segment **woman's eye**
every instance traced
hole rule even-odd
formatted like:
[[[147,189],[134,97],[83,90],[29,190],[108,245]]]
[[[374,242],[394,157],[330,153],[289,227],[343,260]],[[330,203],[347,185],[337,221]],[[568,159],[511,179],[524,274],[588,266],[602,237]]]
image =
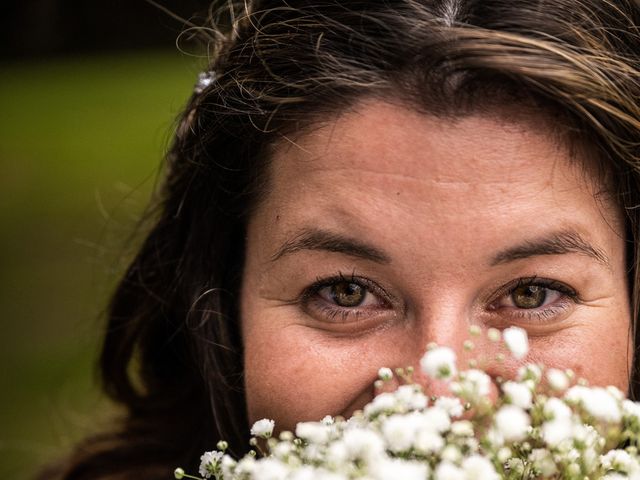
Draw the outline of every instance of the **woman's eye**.
[[[326,300],[332,302],[341,307],[355,307],[362,306],[367,299],[370,303],[375,299],[369,298],[374,296],[363,286],[353,282],[341,281],[317,290],[319,295]]]
[[[301,304],[305,312],[320,321],[332,323],[350,323],[370,326],[387,318],[392,309],[389,300],[389,296],[375,282],[359,277],[346,278],[342,276],[338,276],[327,279],[320,279],[313,285],[307,288],[301,297]]]
[[[513,290],[510,295],[510,299],[515,307],[523,309],[531,309],[538,308],[545,304],[545,302],[551,302],[560,296],[560,292],[538,285],[522,285]]]
[[[531,278],[520,279],[511,286],[507,286],[496,302],[492,304],[491,310],[498,310],[507,315],[536,320],[550,320],[558,317],[569,309],[571,304],[577,302],[578,297],[576,292],[566,285],[559,282],[547,279]]]

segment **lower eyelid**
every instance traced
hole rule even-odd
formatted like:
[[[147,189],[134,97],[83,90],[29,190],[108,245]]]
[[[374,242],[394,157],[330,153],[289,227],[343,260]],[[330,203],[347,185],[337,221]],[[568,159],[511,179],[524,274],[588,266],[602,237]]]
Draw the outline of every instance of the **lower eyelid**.
[[[331,323],[356,323],[369,321],[374,322],[383,316],[388,315],[389,308],[384,301],[380,299],[380,306],[350,307],[342,307],[328,304],[323,298],[312,295],[302,302],[302,307],[306,314],[311,316],[320,321],[325,321]]]
[[[355,313],[356,312],[360,313],[387,310],[390,308],[384,300],[377,298],[377,303],[373,305],[369,305],[349,307],[344,307],[330,303],[323,298],[318,296],[319,297],[312,297],[307,299],[306,304],[311,305],[318,309],[323,309]]]
[[[566,299],[562,301],[544,308],[534,309],[524,309],[505,307],[512,311],[506,314],[507,316],[511,316],[512,318],[541,321],[552,321],[557,317],[567,312],[571,305],[571,299]]]

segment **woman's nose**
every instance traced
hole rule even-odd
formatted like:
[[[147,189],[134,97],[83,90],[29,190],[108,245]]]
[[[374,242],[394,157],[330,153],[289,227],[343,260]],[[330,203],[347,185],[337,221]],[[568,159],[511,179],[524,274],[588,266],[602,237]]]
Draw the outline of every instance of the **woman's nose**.
[[[398,360],[395,366],[401,368],[412,367],[411,381],[422,386],[427,395],[437,397],[454,395],[450,388],[456,378],[436,378],[425,371],[423,359],[428,349],[435,346],[448,348],[453,354],[457,372],[480,368],[492,379],[485,392],[487,398],[492,401],[498,397],[497,378],[507,375],[507,366],[501,357],[504,352],[498,343],[488,339],[485,329],[476,326],[471,329],[472,323],[459,314],[452,315],[443,314],[423,317],[416,322],[415,327],[407,336],[407,342],[398,348]],[[383,388],[387,391],[392,390],[409,379],[406,375],[404,379],[397,376]]]
[[[497,399],[499,391],[497,384],[501,372],[496,366],[497,360],[488,361],[486,356],[487,352],[482,348],[475,347],[470,349],[472,340],[467,339],[461,348],[438,347],[432,346],[430,350],[422,354],[415,367],[411,381],[422,386],[426,394],[434,397],[466,395],[465,402],[470,401],[474,404],[488,400],[492,403]],[[481,354],[478,359],[473,355],[474,351]]]

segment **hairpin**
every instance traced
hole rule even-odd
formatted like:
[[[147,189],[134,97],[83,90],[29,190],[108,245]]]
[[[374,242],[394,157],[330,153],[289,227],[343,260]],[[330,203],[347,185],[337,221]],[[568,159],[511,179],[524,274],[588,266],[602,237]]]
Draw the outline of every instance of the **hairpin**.
[[[215,81],[216,75],[214,71],[205,71],[207,72],[202,72],[198,74],[198,79],[194,87],[194,91],[196,94],[200,94],[209,86]]]

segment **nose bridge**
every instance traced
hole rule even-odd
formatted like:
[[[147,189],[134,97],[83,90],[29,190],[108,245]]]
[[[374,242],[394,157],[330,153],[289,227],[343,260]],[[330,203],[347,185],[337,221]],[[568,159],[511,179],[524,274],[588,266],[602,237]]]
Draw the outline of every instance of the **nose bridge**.
[[[416,369],[412,379],[417,383],[422,384],[427,394],[437,396],[450,396],[449,383],[430,378],[420,370],[420,360],[427,350],[427,345],[432,344],[450,348],[456,354],[456,362],[458,370],[468,370],[470,360],[477,358],[478,354],[489,353],[482,351],[489,347],[482,338],[470,336],[470,328],[474,321],[470,308],[463,302],[448,298],[441,297],[440,299],[431,303],[429,307],[415,312],[415,347],[412,352],[407,352],[407,365],[412,365]],[[473,342],[472,345],[468,344],[465,348],[465,342]]]
[[[466,302],[457,295],[441,294],[426,305],[416,308],[414,315],[415,336],[419,341],[422,352],[416,352],[421,356],[426,350],[427,345],[435,343],[440,346],[450,347],[457,354],[464,355],[464,342],[469,339],[469,330],[473,322],[470,309]]]
[[[422,384],[428,394],[437,396],[450,395],[448,384],[428,377],[420,370],[420,360],[431,343],[450,348],[456,355],[458,369],[465,368],[468,361],[464,347],[464,343],[469,336],[470,319],[464,305],[452,298],[441,297],[416,313],[416,335],[420,340],[421,348],[413,353],[414,357],[411,362],[415,367],[414,381]]]

